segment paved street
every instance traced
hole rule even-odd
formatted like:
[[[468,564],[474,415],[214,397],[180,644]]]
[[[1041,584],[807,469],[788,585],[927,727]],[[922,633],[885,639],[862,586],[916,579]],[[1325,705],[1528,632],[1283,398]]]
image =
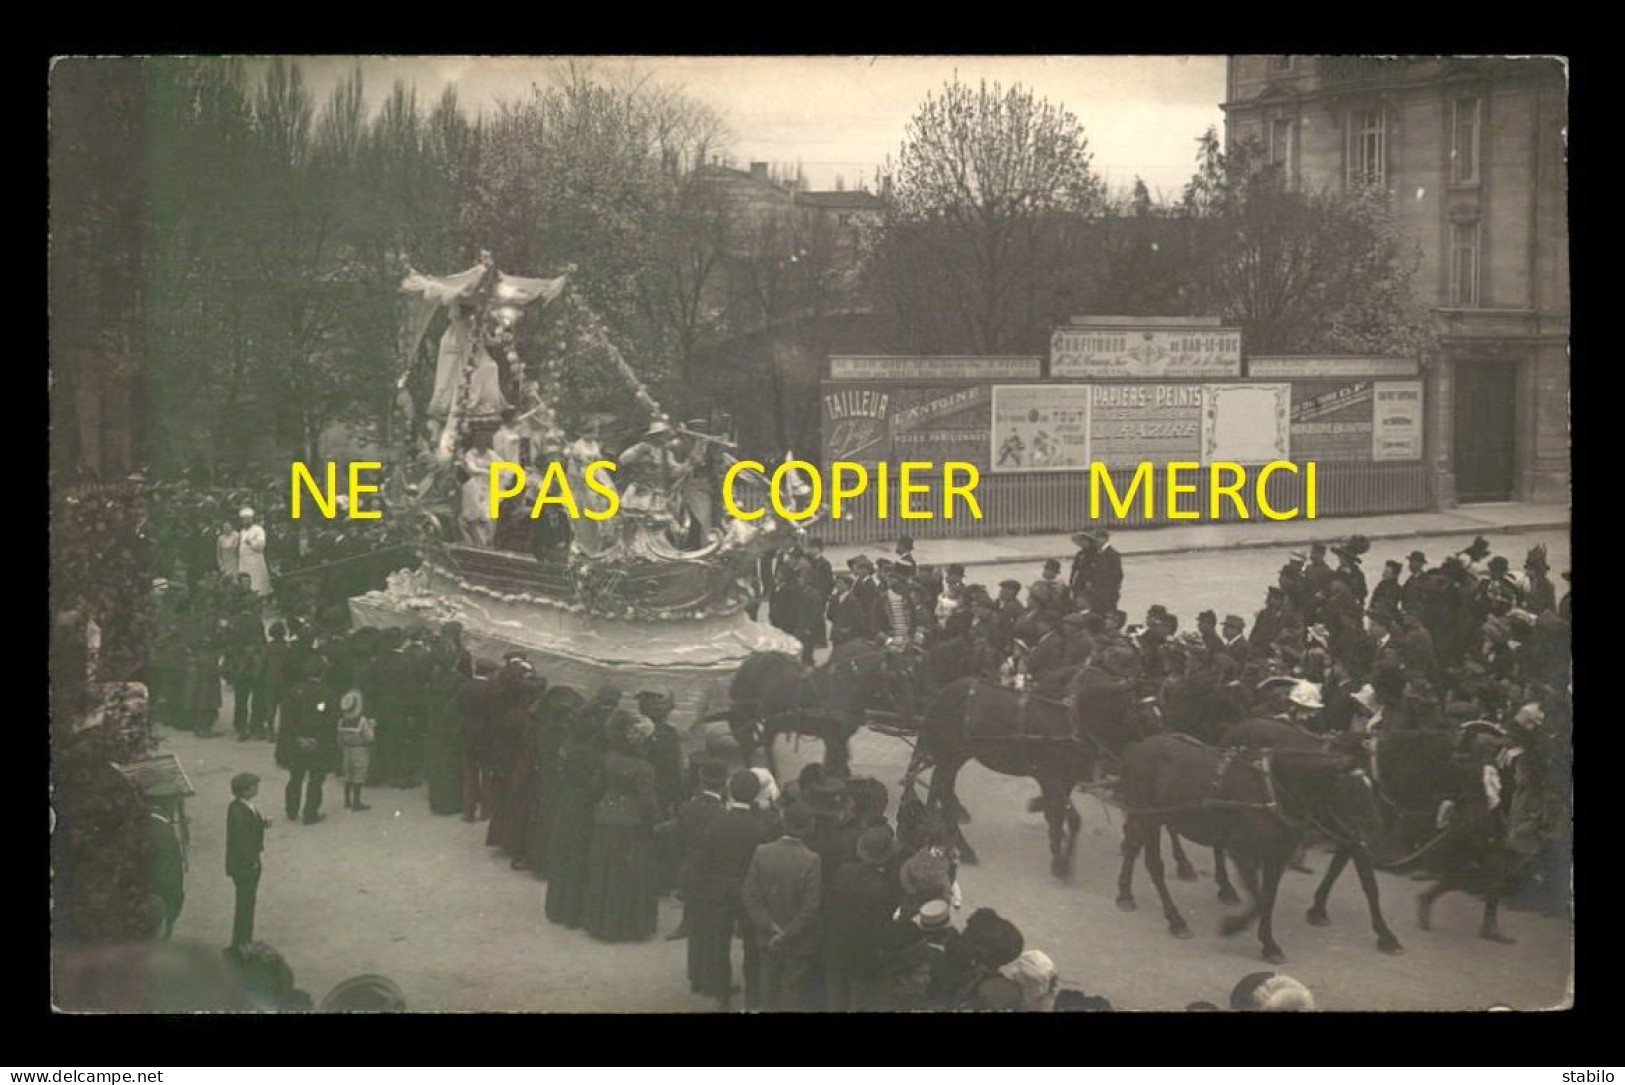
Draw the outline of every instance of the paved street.
[[[683,943],[606,945],[543,920],[545,885],[484,846],[485,825],[429,815],[424,790],[369,790],[370,812],[345,811],[339,786],[329,782],[326,821],[309,827],[278,822],[268,834],[257,934],[284,952],[304,988],[317,998],[341,979],[362,972],[384,972],[402,985],[415,1010],[704,1011],[710,1004],[686,990]],[[1122,817],[1091,797],[1077,798],[1083,821],[1074,877],[1066,883],[1050,877],[1044,819],[1025,808],[1036,786],[971,765],[961,775],[961,795],[976,819],[966,830],[984,863],[961,871],[966,910],[994,906],[1056,960],[1067,983],[1108,997],[1120,1009],[1169,1010],[1199,999],[1221,1002],[1238,978],[1264,966],[1253,934],[1220,938],[1209,853],[1192,851],[1204,881],[1170,884],[1197,937],[1179,942],[1168,935],[1143,869],[1135,880],[1141,911],[1123,914],[1113,905]],[[1403,877],[1380,875],[1385,912],[1409,952],[1395,959],[1377,952],[1355,879],[1347,875],[1332,894],[1332,928],[1310,928],[1303,919],[1316,879],[1289,872],[1277,911],[1277,937],[1290,958],[1284,969],[1308,985],[1323,1008],[1348,1010],[1478,1009],[1499,1000],[1530,1009],[1561,1003],[1569,970],[1572,939],[1567,921],[1522,911],[1504,912],[1503,926],[1519,943],[1497,946],[1476,940],[1479,902],[1457,894],[1440,901],[1432,933],[1416,929],[1413,902],[1420,885]],[[186,905],[175,935],[223,945],[231,925],[231,887],[223,872],[224,820],[230,774],[248,769],[263,775],[262,809],[278,814],[284,777],[273,765],[270,745],[163,730],[165,750],[179,754],[200,791],[190,804],[193,829]],[[1252,615],[1285,555],[1282,548],[1129,558],[1123,605],[1135,616],[1161,601],[1188,623],[1201,608]],[[910,752],[901,740],[866,732],[854,742],[854,771],[873,774],[895,789]],[[1383,558],[1420,546],[1434,559],[1471,541],[1453,537],[1376,544],[1365,565],[1373,581]],[[815,741],[781,745],[780,767],[789,774],[820,753]],[[1035,578],[1036,565],[975,569],[975,579]],[[1503,535],[1489,541],[1515,558],[1542,536]],[[1547,535],[1554,570],[1568,568],[1568,539]],[[677,905],[662,902],[661,932],[676,925]],[[1323,869],[1326,855],[1314,852],[1311,864]]]

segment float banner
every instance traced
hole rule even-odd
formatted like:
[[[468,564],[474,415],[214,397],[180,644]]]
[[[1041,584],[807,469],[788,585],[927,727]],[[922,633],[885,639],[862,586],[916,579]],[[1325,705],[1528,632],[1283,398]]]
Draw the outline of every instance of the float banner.
[[[1414,358],[1359,356],[1256,356],[1247,359],[1247,376],[1254,379],[1326,379],[1351,378],[1413,377],[1419,375],[1419,362]]]
[[[1247,384],[1205,385],[1202,415],[1202,462],[1227,461],[1247,466],[1291,459],[1290,425],[1291,405],[1291,385],[1284,384]]]
[[[990,386],[983,384],[899,387],[891,397],[890,444],[897,460],[939,463],[950,461],[970,463],[985,471],[989,466],[991,407]]]
[[[1097,379],[1232,378],[1241,376],[1241,335],[1239,329],[1191,327],[1129,327],[1102,325],[1097,327],[1068,326],[1055,329],[1052,335],[1050,377],[1069,379]]]
[[[890,446],[889,416],[896,389],[888,387],[836,387],[826,384],[821,392],[822,416],[823,458],[825,463],[843,460],[872,466],[880,461],[893,459]]]
[[[911,380],[984,381],[1041,378],[1042,358],[1035,356],[1006,357],[1002,356],[830,356],[830,380],[841,381],[874,380]]]
[[[1089,465],[1089,415],[1091,388],[1084,386],[1050,385],[994,386],[992,390],[991,467],[994,472],[1084,471]]]
[[[1145,460],[1160,465],[1171,461],[1196,462],[1200,453],[1203,386],[1188,384],[1114,384],[1093,386],[1090,426],[1090,458],[1112,467],[1126,467]]]
[[[1369,381],[1307,381],[1293,383],[1290,437],[1294,454],[1302,461],[1366,461],[1372,459],[1373,439],[1373,384]]]
[[[1423,381],[1380,381],[1374,383],[1374,412],[1372,458],[1377,461],[1421,460],[1423,453]]]

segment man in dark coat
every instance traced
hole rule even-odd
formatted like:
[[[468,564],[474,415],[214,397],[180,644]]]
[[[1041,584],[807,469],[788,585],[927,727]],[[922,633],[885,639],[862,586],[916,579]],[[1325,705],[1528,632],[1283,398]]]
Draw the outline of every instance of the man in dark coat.
[[[1301,622],[1289,607],[1285,591],[1278,586],[1270,586],[1267,590],[1265,607],[1256,614],[1248,641],[1254,657],[1268,656],[1284,629],[1300,626]]]
[[[769,1012],[813,1009],[807,997],[808,983],[821,942],[820,905],[822,890],[820,857],[803,842],[816,828],[813,813],[797,804],[784,813],[784,834],[776,841],[757,847],[741,889],[741,899],[763,946],[761,965],[762,1008]]]
[[[259,777],[250,773],[242,773],[233,777],[231,784],[233,800],[228,807],[226,858],[225,867],[236,888],[233,928],[231,944],[233,948],[244,946],[253,940],[257,888],[260,880],[264,833],[269,821],[260,814],[252,801],[258,793]]]
[[[829,640],[832,646],[839,646],[854,640],[865,639],[872,633],[868,625],[869,613],[855,592],[856,578],[844,573],[836,577],[834,593],[827,604],[827,614],[829,621]]]
[[[838,1013],[867,1009],[873,1004],[880,958],[888,925],[900,902],[900,884],[891,864],[897,846],[890,827],[877,825],[863,831],[856,840],[857,861],[842,865],[835,873],[826,904],[827,928],[824,950],[825,982],[827,1008]]]
[[[1093,536],[1085,532],[1072,535],[1071,540],[1078,549],[1072,561],[1069,578],[1069,587],[1075,599],[1088,599],[1088,586],[1091,579],[1096,550],[1096,544]]]
[[[721,1009],[729,1009],[732,994],[731,947],[736,929],[743,939],[746,1006],[750,1009],[761,1008],[760,965],[756,933],[743,905],[742,888],[756,851],[773,836],[770,822],[753,805],[762,783],[750,770],[737,770],[728,780],[729,802],[725,812],[713,820],[697,844],[692,859],[692,898],[686,902],[685,915],[690,924],[689,947],[693,984],[696,992],[717,999]]]
[[[1312,622],[1322,620],[1320,609],[1335,575],[1325,560],[1326,547],[1323,543],[1315,542],[1311,544],[1308,562],[1303,572],[1306,601],[1304,610],[1306,621]]]
[[[1234,662],[1238,671],[1244,671],[1251,657],[1249,643],[1243,635],[1245,621],[1238,615],[1227,615],[1222,625],[1221,646],[1219,650],[1228,655]]]
[[[1401,600],[1403,609],[1408,613],[1420,615],[1423,610],[1423,588],[1427,571],[1427,559],[1425,553],[1416,549],[1407,556],[1408,575],[1401,585]]]
[[[677,809],[688,797],[682,736],[668,721],[676,702],[671,694],[654,691],[641,691],[636,698],[639,713],[654,724],[655,730],[646,747],[645,757],[654,769],[659,812],[657,825],[674,817]],[[671,830],[656,834],[657,887],[663,894],[680,888],[680,853],[677,839]]]
[[[1379,584],[1372,590],[1369,604],[1371,609],[1383,609],[1398,612],[1404,606],[1403,591],[1399,579],[1402,569],[1401,563],[1396,560],[1386,560]]]
[[[461,748],[463,787],[462,820],[471,822],[490,817],[492,801],[486,776],[484,755],[488,739],[487,732],[493,726],[497,707],[497,690],[492,678],[496,668],[491,664],[483,661],[476,665],[474,677],[464,680],[457,693],[458,730]]]
[[[1096,540],[1094,558],[1090,567],[1087,604],[1091,610],[1109,612],[1117,609],[1121,594],[1123,571],[1121,556],[1111,544],[1107,530],[1097,528],[1093,533]]]
[[[301,786],[304,792],[303,823],[312,825],[321,819],[322,788],[326,775],[337,767],[338,757],[336,698],[323,680],[325,665],[319,656],[311,656],[306,663],[306,678],[289,693],[276,748],[276,762],[291,773],[285,792],[285,810],[290,821],[300,819]]]
[[[830,642],[825,622],[826,606],[835,585],[835,576],[829,560],[824,556],[822,540],[811,536],[805,546],[807,561],[802,571],[802,604],[806,613],[802,624],[811,638],[811,648],[825,648]],[[811,662],[810,653],[806,662]]]
[[[667,941],[685,939],[691,933],[688,918],[694,894],[695,863],[701,842],[712,824],[723,815],[725,807],[723,795],[729,775],[726,766],[720,761],[707,759],[697,764],[701,792],[677,806],[675,824],[675,849],[678,854],[678,881],[684,904],[684,916],[679,926],[666,936]],[[698,992],[698,962],[692,946],[689,955],[689,977],[692,989]]]

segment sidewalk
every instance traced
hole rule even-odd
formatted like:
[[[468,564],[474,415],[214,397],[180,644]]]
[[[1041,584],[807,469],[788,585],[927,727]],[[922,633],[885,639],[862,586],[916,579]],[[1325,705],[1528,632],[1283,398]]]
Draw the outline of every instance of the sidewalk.
[[[1162,555],[1206,551],[1306,545],[1315,539],[1331,543],[1359,533],[1374,541],[1431,536],[1514,534],[1539,531],[1568,533],[1570,525],[1569,507],[1561,504],[1497,503],[1467,506],[1443,512],[1329,518],[1312,521],[1258,521],[1126,529],[1112,532],[1111,543],[1123,555]],[[1076,550],[1069,533],[969,539],[925,539],[917,541],[916,554],[921,564],[978,566],[1037,561],[1052,557],[1066,559]],[[844,568],[847,559],[862,552],[877,557],[890,555],[891,543],[830,546],[825,555],[836,569]]]

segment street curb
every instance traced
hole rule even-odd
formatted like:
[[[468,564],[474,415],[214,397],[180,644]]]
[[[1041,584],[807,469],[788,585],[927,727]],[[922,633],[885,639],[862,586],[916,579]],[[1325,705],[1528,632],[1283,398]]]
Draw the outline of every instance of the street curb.
[[[1163,556],[1192,553],[1263,549],[1291,546],[1307,546],[1315,541],[1328,539],[1327,532],[1318,532],[1313,537],[1296,535],[1270,540],[1248,540],[1230,543],[1126,550],[1118,550],[1125,559],[1143,556]],[[1497,526],[1464,527],[1460,530],[1419,530],[1361,534],[1371,541],[1422,538],[1461,534],[1521,534],[1538,531],[1570,530],[1570,521]],[[968,568],[1011,564],[1026,561],[1043,561],[1047,555],[1039,553],[1028,554],[1024,553],[1000,557],[976,558],[954,562]]]

